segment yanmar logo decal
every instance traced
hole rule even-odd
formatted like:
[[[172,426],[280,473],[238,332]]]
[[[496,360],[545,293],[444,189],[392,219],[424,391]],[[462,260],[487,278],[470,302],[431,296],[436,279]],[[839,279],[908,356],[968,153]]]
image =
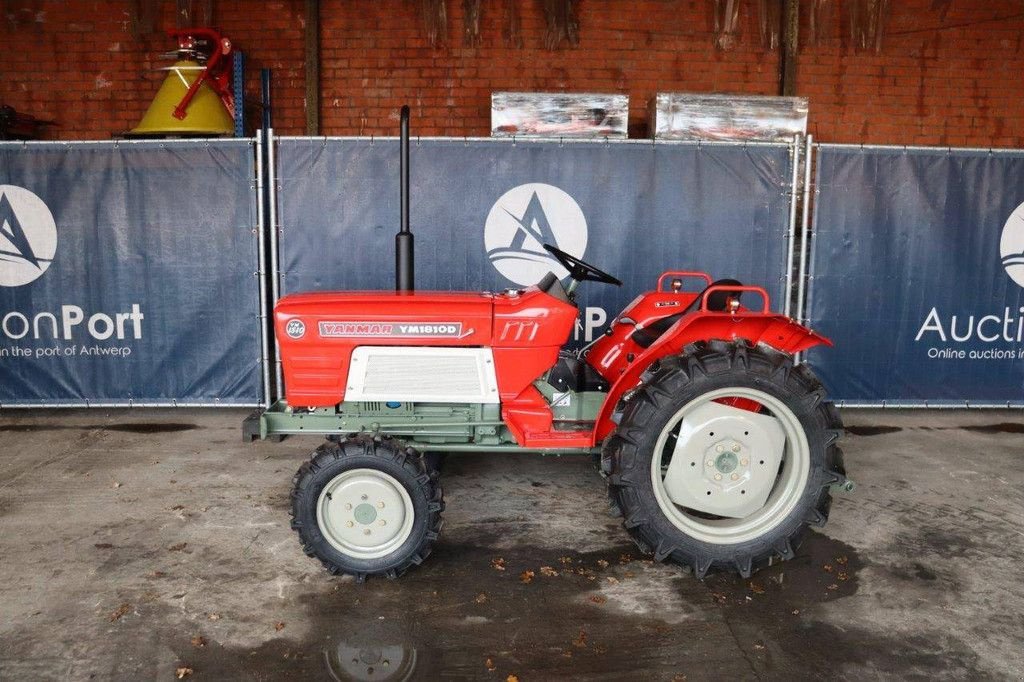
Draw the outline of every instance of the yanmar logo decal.
[[[446,322],[439,323],[433,322],[410,322],[404,323],[369,321],[354,322],[338,321],[320,321],[319,326],[319,335],[325,338],[346,337],[387,337],[410,338],[462,338],[474,332],[471,328],[463,335],[462,328],[462,323],[454,322],[450,323]]]

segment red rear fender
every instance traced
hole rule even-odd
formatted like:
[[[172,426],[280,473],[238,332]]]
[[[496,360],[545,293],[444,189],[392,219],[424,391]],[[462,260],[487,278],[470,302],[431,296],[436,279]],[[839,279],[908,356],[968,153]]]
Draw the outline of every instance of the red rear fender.
[[[599,347],[596,343],[588,358],[588,362],[613,384],[597,420],[597,443],[615,428],[610,417],[618,401],[625,392],[639,384],[642,373],[656,360],[669,355],[682,353],[685,347],[691,343],[716,339],[725,340],[745,340],[753,344],[763,343],[782,352],[792,355],[818,345],[833,345],[829,339],[780,314],[741,311],[734,314],[714,312],[696,312],[684,316],[649,347],[645,349],[633,341],[625,325],[615,325],[612,335]]]
[[[749,326],[745,334],[735,334],[730,337],[716,336],[714,332],[720,331],[722,326],[707,315],[703,319],[694,321],[694,325],[685,330],[686,335],[699,334],[703,331],[713,334],[705,338],[745,338],[754,344],[763,343],[787,354],[795,354],[818,345],[833,346],[831,340],[783,315],[766,315],[759,333],[747,333],[754,332],[758,325]],[[714,315],[728,317],[727,313]]]

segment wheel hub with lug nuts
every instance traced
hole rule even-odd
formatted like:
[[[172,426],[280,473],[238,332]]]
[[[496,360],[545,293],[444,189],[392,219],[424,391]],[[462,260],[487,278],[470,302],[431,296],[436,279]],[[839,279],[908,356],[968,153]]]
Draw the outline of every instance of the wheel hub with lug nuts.
[[[374,469],[353,469],[339,474],[325,486],[318,501],[317,520],[322,533],[331,545],[343,553],[356,558],[367,559],[382,557],[398,548],[410,536],[414,517],[414,510],[408,492],[395,478],[384,472]]]
[[[761,508],[771,492],[785,448],[786,436],[776,417],[709,401],[692,409],[683,418],[663,484],[672,503],[697,511],[730,518],[742,518]]]

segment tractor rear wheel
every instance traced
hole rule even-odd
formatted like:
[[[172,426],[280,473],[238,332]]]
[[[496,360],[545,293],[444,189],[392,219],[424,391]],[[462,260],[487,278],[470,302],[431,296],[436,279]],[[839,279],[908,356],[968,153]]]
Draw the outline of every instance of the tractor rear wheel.
[[[830,485],[846,481],[842,455],[836,444],[843,427],[833,404],[826,401],[822,385],[805,366],[796,366],[789,356],[765,346],[752,347],[747,341],[692,343],[681,356],[667,357],[653,364],[621,412],[618,429],[606,440],[602,460],[612,501],[623,513],[624,525],[642,551],[653,552],[655,559],[689,566],[700,579],[710,570],[734,570],[746,577],[763,566],[792,557],[808,524],[824,525],[830,509]]]
[[[436,472],[429,470],[422,455],[394,440],[360,436],[329,441],[320,446],[296,474],[291,499],[292,528],[297,531],[305,553],[319,559],[332,574],[351,574],[360,582],[369,576],[381,575],[395,579],[412,566],[420,564],[429,554],[440,530],[443,495]]]

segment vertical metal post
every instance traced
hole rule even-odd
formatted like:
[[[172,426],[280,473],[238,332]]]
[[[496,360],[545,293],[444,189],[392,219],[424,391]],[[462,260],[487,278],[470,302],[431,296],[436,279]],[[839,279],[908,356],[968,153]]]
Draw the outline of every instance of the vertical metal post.
[[[805,148],[803,189],[802,202],[801,241],[800,247],[797,292],[797,303],[796,314],[799,321],[805,321],[807,317],[804,309],[807,284],[807,256],[811,231],[809,223],[809,209],[811,201],[812,162],[812,155],[813,135],[807,135]]]
[[[279,228],[277,216],[276,201],[278,187],[276,177],[274,135],[273,128],[269,128],[267,138],[267,177],[268,195],[270,267],[271,303],[276,304],[280,297]],[[278,398],[283,397],[283,382],[280,355],[279,349],[275,345],[274,362],[275,362],[276,394]]]
[[[271,403],[270,368],[271,364],[269,351],[270,343],[267,309],[266,254],[266,226],[264,204],[264,176],[263,139],[262,130],[257,129],[255,143],[256,169],[257,217],[257,228],[258,268],[256,274],[258,278],[259,292],[259,322],[261,329],[261,357],[263,392],[263,407],[269,408]]]
[[[798,183],[799,175],[800,137],[795,135],[791,146],[792,162],[792,169],[790,187],[790,201],[786,266],[786,276],[784,314],[790,316],[791,308],[793,280],[797,212]]]

